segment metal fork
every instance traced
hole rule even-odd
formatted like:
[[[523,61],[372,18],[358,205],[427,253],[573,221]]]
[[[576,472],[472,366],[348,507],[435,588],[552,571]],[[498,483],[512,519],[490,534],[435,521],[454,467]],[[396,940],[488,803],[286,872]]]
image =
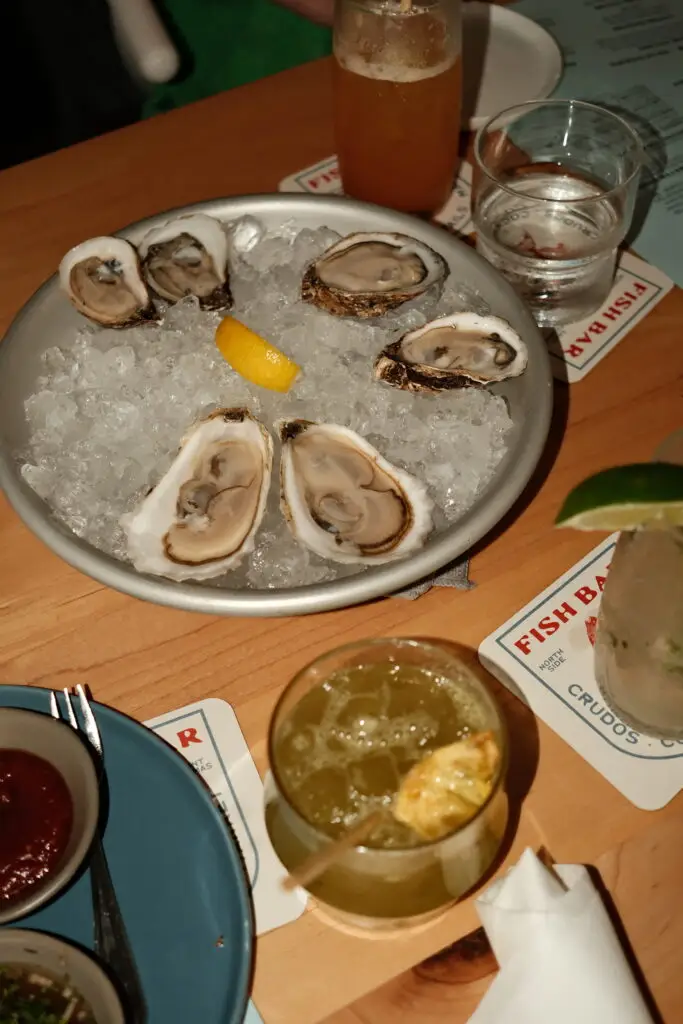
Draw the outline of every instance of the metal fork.
[[[142,1024],[146,1017],[145,1000],[138,972],[117,899],[105,855],[98,826],[92,844],[89,863],[94,917],[94,950],[110,967],[126,994],[133,1022]],[[98,726],[84,687],[79,684],[76,689],[84,725],[84,730],[80,726],[72,701],[72,695],[67,687],[63,691],[68,722],[77,731],[83,731],[94,751],[99,775],[104,775],[103,748]],[[57,692],[50,691],[50,709],[52,717],[57,720],[62,718]]]

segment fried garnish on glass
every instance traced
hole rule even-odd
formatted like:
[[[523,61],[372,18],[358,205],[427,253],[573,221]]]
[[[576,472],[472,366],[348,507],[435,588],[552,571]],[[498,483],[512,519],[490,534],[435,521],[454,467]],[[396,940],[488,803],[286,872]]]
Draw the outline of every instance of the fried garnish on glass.
[[[438,749],[416,764],[403,779],[395,800],[393,811],[394,817],[414,830],[423,840],[436,840],[452,832],[474,816],[490,795],[500,758],[500,752],[492,732],[486,731]]]

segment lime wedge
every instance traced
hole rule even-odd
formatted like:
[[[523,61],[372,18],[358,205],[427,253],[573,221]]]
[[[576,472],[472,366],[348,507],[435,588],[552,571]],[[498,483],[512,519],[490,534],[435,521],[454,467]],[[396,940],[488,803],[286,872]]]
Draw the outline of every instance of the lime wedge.
[[[670,526],[683,526],[683,466],[660,462],[650,462],[614,467],[603,471],[585,480],[569,493],[556,519],[556,525],[587,531],[592,530],[618,531],[642,528],[662,528]]]

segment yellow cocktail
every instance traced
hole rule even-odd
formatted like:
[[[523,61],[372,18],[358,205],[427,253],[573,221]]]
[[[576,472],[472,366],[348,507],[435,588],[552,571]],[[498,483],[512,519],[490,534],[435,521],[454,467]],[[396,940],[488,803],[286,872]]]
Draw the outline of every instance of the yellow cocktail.
[[[269,750],[273,781],[267,792],[266,818],[271,840],[283,864],[290,870],[374,811],[385,808],[388,812],[364,844],[344,854],[340,861],[310,885],[310,892],[330,910],[353,924],[376,927],[412,924],[439,912],[473,886],[488,869],[500,845],[507,818],[507,802],[502,787],[506,758],[506,737],[500,714],[470,653],[412,640],[388,639],[350,645],[327,654],[301,671],[282,694],[271,723]],[[491,732],[501,754],[489,799],[465,825],[438,841],[427,842],[389,813],[400,784],[410,769],[436,749],[481,732]]]

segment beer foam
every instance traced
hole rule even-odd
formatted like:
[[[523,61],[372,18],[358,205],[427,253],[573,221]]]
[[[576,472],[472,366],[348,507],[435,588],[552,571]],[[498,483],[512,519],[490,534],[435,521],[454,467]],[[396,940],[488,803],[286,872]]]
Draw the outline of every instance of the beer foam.
[[[335,58],[344,69],[365,78],[391,82],[397,84],[407,84],[414,83],[435,77],[449,70],[457,61],[458,55],[449,57],[435,66],[425,67],[406,66],[389,61],[368,62],[354,53],[344,54],[340,49],[335,49]]]

